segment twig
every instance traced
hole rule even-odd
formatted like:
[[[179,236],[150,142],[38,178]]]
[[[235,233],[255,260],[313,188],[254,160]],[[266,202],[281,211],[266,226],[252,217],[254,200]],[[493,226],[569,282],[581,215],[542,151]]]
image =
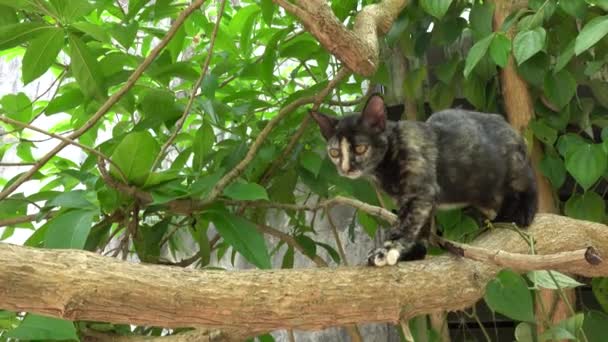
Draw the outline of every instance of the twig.
[[[331,207],[325,209],[325,213],[327,217],[332,233],[336,242],[337,248],[342,260],[342,263],[346,266],[348,266],[348,263],[344,249],[336,227],[335,223],[332,218],[330,211]]]
[[[484,248],[462,244],[446,240],[437,236],[433,236],[439,245],[452,252],[458,255],[474,260],[523,271],[555,269],[562,268],[566,265],[579,265],[583,266],[598,265],[603,262],[602,258],[598,251],[592,246],[582,249],[546,255],[513,253],[500,250],[489,250]]]
[[[210,40],[208,52],[201,71],[201,74],[195,83],[192,89],[192,93],[189,99],[182,115],[175,124],[175,128],[173,133],[162,147],[152,165],[151,170],[154,170],[163,159],[166,152],[169,147],[173,142],[184,125],[186,119],[189,114],[196,96],[196,93],[203,81],[206,75],[214,49],[215,42],[220,24],[223,14],[226,0],[221,0],[219,9],[217,15],[216,21]]]
[[[86,121],[84,125],[68,136],[68,138],[73,140],[81,136],[96,124],[110,109],[114,104],[118,102],[123,95],[129,91],[147,68],[160,53],[173,37],[190,14],[191,14],[203,4],[205,0],[195,0],[192,4],[183,11],[175,21],[165,36],[131,75],[123,86],[106,101],[90,119]],[[30,178],[37,172],[55,155],[64,148],[70,144],[63,141],[45,155],[28,171],[20,176],[16,181],[4,188],[0,195],[0,200],[4,199]]]
[[[13,163],[10,162],[6,163],[0,163],[0,167],[11,167],[28,166],[36,164],[34,163]]]
[[[34,214],[17,217],[9,218],[0,220],[0,227],[15,225],[17,224],[29,222],[36,221],[40,213],[36,214]],[[47,213],[40,219],[43,220],[48,219],[52,217],[58,213],[55,211],[51,211]]]
[[[304,255],[308,257],[319,267],[326,267],[329,265],[322,258],[317,255],[311,256],[307,254],[305,249],[296,241],[294,237],[269,226],[262,224],[256,224],[259,231],[265,234],[273,236],[279,239],[284,242],[289,246],[297,250]]]
[[[116,169],[120,177],[125,181],[127,179],[125,175],[118,165],[109,158],[99,151],[77,142],[69,138],[49,132],[40,128],[31,125],[27,123],[21,122],[4,116],[0,116],[0,121],[15,125],[35,131],[57,139],[67,144],[70,144],[76,146],[105,160],[112,164]],[[38,166],[38,163],[33,164]]]
[[[317,204],[306,204],[302,205],[278,203],[262,201],[257,201],[245,202],[249,206],[255,207],[274,208],[292,210],[299,210],[314,211],[337,205],[347,205],[358,209],[367,213],[381,218],[391,224],[395,224],[397,221],[397,216],[388,210],[359,201],[358,200],[340,196],[336,196],[336,197],[323,201]],[[241,201],[224,200],[223,202],[228,204],[239,205],[245,203]]]

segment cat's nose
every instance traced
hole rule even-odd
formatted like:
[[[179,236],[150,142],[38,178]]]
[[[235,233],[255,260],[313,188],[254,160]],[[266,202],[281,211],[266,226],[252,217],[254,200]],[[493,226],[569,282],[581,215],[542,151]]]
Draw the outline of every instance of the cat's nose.
[[[341,165],[341,169],[344,173],[348,173],[350,170],[350,165],[343,163]]]

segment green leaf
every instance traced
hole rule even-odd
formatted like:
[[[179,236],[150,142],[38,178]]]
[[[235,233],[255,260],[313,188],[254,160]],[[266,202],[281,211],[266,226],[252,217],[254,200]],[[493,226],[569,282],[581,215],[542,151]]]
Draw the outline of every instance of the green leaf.
[[[482,3],[476,1],[473,6],[470,13],[470,26],[473,33],[473,37],[476,42],[483,38],[493,33],[492,20],[494,14],[495,6],[494,2],[486,1]]]
[[[584,0],[560,0],[559,5],[566,13],[576,18],[583,18],[587,11],[587,6]]]
[[[312,239],[307,236],[303,234],[302,234],[295,236],[295,239],[298,243],[303,249],[304,254],[311,258],[315,257],[317,255],[316,248],[316,243]]]
[[[15,9],[12,8],[8,6],[2,5],[0,5],[0,27],[14,24],[18,23],[18,17],[17,17]]]
[[[559,137],[557,147],[559,152],[565,159],[572,155],[574,151],[581,146],[585,146],[587,142],[580,136],[572,133],[567,133]]]
[[[73,322],[56,318],[49,317],[32,314],[27,314],[27,315],[18,327],[6,333],[6,337],[15,339],[26,340],[79,340]]]
[[[262,16],[265,23],[270,27],[272,23],[273,16],[276,9],[277,8],[272,1],[273,0],[262,0],[261,2]]]
[[[484,298],[489,307],[494,311],[498,312],[512,319],[529,322],[535,322],[534,312],[532,298],[531,294],[524,279],[520,275],[510,270],[506,269],[499,272],[496,278],[488,283],[486,287],[486,292]]]
[[[69,23],[81,17],[86,15],[92,11],[95,7],[87,0],[50,0],[51,3],[65,23]]]
[[[157,89],[148,89],[143,94],[140,101],[141,103],[141,111],[144,117],[144,121],[147,123],[148,127],[158,127],[163,122],[174,120],[179,117],[181,113],[176,106],[175,101],[175,97],[173,93],[168,91]]]
[[[288,247],[284,255],[283,256],[283,260],[281,266],[282,269],[288,269],[293,268],[294,264],[294,257],[295,255],[294,250],[292,247]]]
[[[493,38],[489,48],[490,55],[495,63],[499,66],[504,68],[506,66],[511,49],[511,42],[509,38],[505,35],[501,33],[497,33]]]
[[[549,145],[553,145],[557,139],[557,130],[549,126],[542,120],[534,120],[529,123],[529,127],[533,132],[536,137],[544,143]]]
[[[452,83],[455,75],[458,69],[462,66],[460,59],[456,58],[452,58],[449,62],[443,63],[441,65],[437,66],[434,73],[437,78],[445,84],[447,85]]]
[[[66,91],[61,95],[54,98],[49,102],[46,108],[45,113],[47,115],[55,114],[56,113],[65,112],[78,106],[84,101],[84,97],[82,93],[79,89],[71,89]]]
[[[564,162],[560,157],[556,156],[545,154],[543,158],[540,163],[539,167],[541,171],[550,181],[554,188],[560,188],[563,184],[566,178],[566,171]]]
[[[605,172],[608,162],[606,154],[600,144],[591,144],[585,143],[578,146],[574,147],[572,153],[566,154],[566,168],[568,171],[583,188],[585,190],[589,189]]]
[[[575,94],[576,93],[577,85],[576,81],[572,75],[566,70],[562,70],[554,74],[550,73],[547,74],[544,81],[544,93],[550,101],[560,109],[561,109],[567,105]]]
[[[436,83],[434,87],[431,89],[430,100],[430,104],[433,111],[437,111],[445,109],[451,107],[455,95],[455,91],[452,85],[445,85],[442,83]]]
[[[608,16],[601,16],[593,19],[588,22],[583,28],[577,37],[574,50],[577,56],[590,48],[603,38],[608,32]]]
[[[358,209],[357,214],[357,219],[359,223],[364,229],[367,234],[371,238],[375,237],[376,232],[378,228],[378,223],[374,220],[375,219],[366,213]]]
[[[106,91],[104,83],[105,82],[98,61],[94,58],[86,44],[85,44],[76,36],[72,34],[69,35],[71,66],[71,70],[74,77],[85,95],[90,98],[102,99],[106,97]]]
[[[298,176],[295,170],[292,168],[278,174],[276,177],[273,177],[271,186],[268,190],[270,200],[281,203],[295,203],[295,199],[294,192],[296,184],[297,184]]]
[[[542,27],[538,27],[532,30],[528,30],[519,32],[514,39],[513,44],[513,52],[518,65],[524,62],[529,59],[544,48],[545,44],[546,36],[546,31]]]
[[[557,59],[556,64],[554,68],[554,72],[558,72],[562,70],[570,61],[574,55],[574,52],[575,40],[572,40],[564,50],[563,49]]]
[[[471,72],[479,62],[486,54],[496,34],[491,34],[474,44],[469,51],[466,59],[464,71],[464,76],[468,77]]]
[[[25,23],[21,23],[8,25],[0,27],[0,50],[5,50],[14,47],[47,30],[55,28],[45,23],[37,22],[27,22]]]
[[[320,246],[327,251],[328,254],[336,264],[340,264],[341,259],[340,256],[336,250],[331,246],[327,244],[320,242],[314,242],[319,246]]]
[[[592,4],[599,7],[605,11],[608,11],[608,0],[587,0],[585,1],[589,4]]]
[[[605,217],[605,202],[601,196],[594,192],[590,191],[581,195],[579,194],[573,194],[568,200],[565,205],[565,214],[570,217],[578,219],[602,223]]]
[[[583,286],[585,285],[568,276],[559,272],[555,271],[548,271],[542,270],[540,271],[532,271],[527,273],[527,276],[532,282],[536,288],[541,288],[557,290],[560,289],[574,288],[579,286]]]
[[[111,43],[111,38],[109,34],[105,28],[101,26],[84,21],[78,22],[72,24],[71,26],[87,34],[93,38],[101,42],[107,43]]]
[[[45,204],[46,207],[50,207],[59,206],[65,208],[75,208],[73,209],[85,208],[94,209],[95,207],[87,198],[87,192],[83,190],[75,190],[73,191],[61,193],[51,200]]]
[[[169,219],[165,219],[151,226],[143,224],[138,227],[137,234],[133,240],[137,255],[142,262],[153,263],[157,262],[159,259],[161,248],[161,242],[169,226]]]
[[[585,314],[583,325],[583,330],[585,334],[586,340],[589,342],[604,342],[606,337],[606,326],[608,326],[608,315],[602,312],[596,311],[590,311]]]
[[[204,121],[200,128],[196,131],[194,137],[192,145],[193,155],[194,153],[192,164],[194,170],[200,170],[204,165],[204,161],[212,151],[215,140],[215,134],[210,124],[206,121]]]
[[[316,153],[310,151],[304,150],[300,155],[300,165],[312,173],[316,177],[317,177],[321,168],[323,161],[320,156]]]
[[[444,227],[444,237],[447,239],[457,241],[462,241],[467,235],[475,232],[479,229],[478,225],[476,221],[470,217],[465,215],[461,215],[459,220],[451,223],[449,227]]]
[[[463,89],[463,94],[468,101],[478,110],[483,111],[485,107],[486,103],[486,85],[479,77],[473,76],[464,80]]]
[[[133,21],[127,25],[115,24],[110,31],[111,34],[124,48],[129,49],[132,45],[134,41],[138,31],[139,26],[137,22]]]
[[[64,30],[60,28],[52,28],[41,33],[34,39],[30,43],[23,58],[22,71],[23,84],[27,84],[44,74],[53,64],[64,45]]]
[[[604,311],[608,311],[608,277],[600,277],[592,279],[592,290],[595,297],[599,303],[602,307]]]
[[[32,104],[29,98],[22,92],[15,94],[10,94],[6,95],[0,100],[0,104],[8,117],[18,121],[29,123],[32,118]]]
[[[582,313],[578,313],[561,321],[543,333],[540,337],[540,341],[549,341],[568,340],[583,341],[582,331],[584,315]]]
[[[223,211],[218,211],[212,210],[202,215],[213,222],[220,236],[246,259],[258,267],[263,269],[267,269],[271,268],[270,257],[263,237],[252,223],[233,214]]]
[[[160,151],[160,147],[157,141],[148,131],[131,132],[123,138],[116,148],[111,156],[112,161],[117,164],[120,169],[125,175],[128,181],[137,185],[143,185],[148,177],[150,173],[152,165],[156,156]],[[110,172],[116,179],[121,179],[114,165],[110,165]]]
[[[535,334],[536,329],[534,326],[529,323],[525,322],[521,322],[516,326],[515,333],[515,337],[517,342],[534,342],[536,341],[534,337],[536,336],[536,332]]]
[[[428,13],[438,19],[440,19],[445,15],[449,8],[453,0],[420,0],[420,4],[424,11]]]
[[[46,224],[47,228],[44,244],[45,248],[57,248],[80,249],[84,248],[88,235],[92,226],[93,217],[96,213],[90,210],[68,210],[54,217]]]
[[[403,84],[403,88],[406,96],[411,99],[415,99],[419,97],[422,93],[422,86],[427,77],[427,70],[425,66],[420,66],[422,67],[412,70],[406,74]]]
[[[197,219],[193,235],[195,239],[199,244],[199,251],[198,253],[201,259],[199,263],[203,266],[208,265],[210,261],[211,248],[208,236],[207,234],[209,226],[209,221],[199,217]]]
[[[268,200],[268,195],[263,187],[257,184],[253,183],[245,183],[235,182],[228,186],[224,191],[224,195],[236,200]]]

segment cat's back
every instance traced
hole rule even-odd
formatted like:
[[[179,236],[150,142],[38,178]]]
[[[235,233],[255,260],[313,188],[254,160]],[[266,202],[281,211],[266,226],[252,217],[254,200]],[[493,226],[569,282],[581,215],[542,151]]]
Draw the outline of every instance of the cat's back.
[[[473,147],[480,144],[503,145],[518,145],[524,142],[520,136],[501,115],[497,114],[486,113],[457,109],[448,109],[432,114],[426,122],[437,134],[439,139],[445,142],[457,143],[457,145],[468,145],[468,147]]]

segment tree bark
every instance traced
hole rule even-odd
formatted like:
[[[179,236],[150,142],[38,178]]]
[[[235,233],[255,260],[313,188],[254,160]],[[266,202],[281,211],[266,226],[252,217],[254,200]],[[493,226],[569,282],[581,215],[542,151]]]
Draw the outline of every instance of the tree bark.
[[[445,310],[458,310],[471,306],[483,296],[486,283],[501,269],[496,265],[450,256],[433,257],[423,261],[402,263],[396,267],[375,268],[353,267],[290,270],[204,271],[124,262],[83,251],[36,249],[0,243],[0,308],[13,311],[25,311],[74,320],[86,320],[168,327],[202,327],[226,330],[248,330],[252,335],[279,329],[319,329],[362,322],[395,322],[415,316]],[[600,255],[608,255],[608,229],[605,225],[553,215],[538,215],[528,232],[536,241],[536,251],[540,254],[549,254],[593,246]],[[515,253],[526,253],[529,247],[515,231],[496,228],[477,239],[473,245],[496,250],[504,250]],[[557,270],[590,277],[608,275],[608,262],[600,262],[596,265],[565,264]]]
[[[355,18],[354,26],[352,30],[347,29],[334,14],[326,0],[308,0],[291,2],[286,0],[272,0],[277,4],[299,19],[306,29],[310,33],[332,54],[344,63],[351,70],[364,76],[370,76],[374,74],[378,66],[379,60],[379,50],[378,35],[388,33],[396,17],[407,4],[407,0],[384,0],[377,4],[365,6]]]

